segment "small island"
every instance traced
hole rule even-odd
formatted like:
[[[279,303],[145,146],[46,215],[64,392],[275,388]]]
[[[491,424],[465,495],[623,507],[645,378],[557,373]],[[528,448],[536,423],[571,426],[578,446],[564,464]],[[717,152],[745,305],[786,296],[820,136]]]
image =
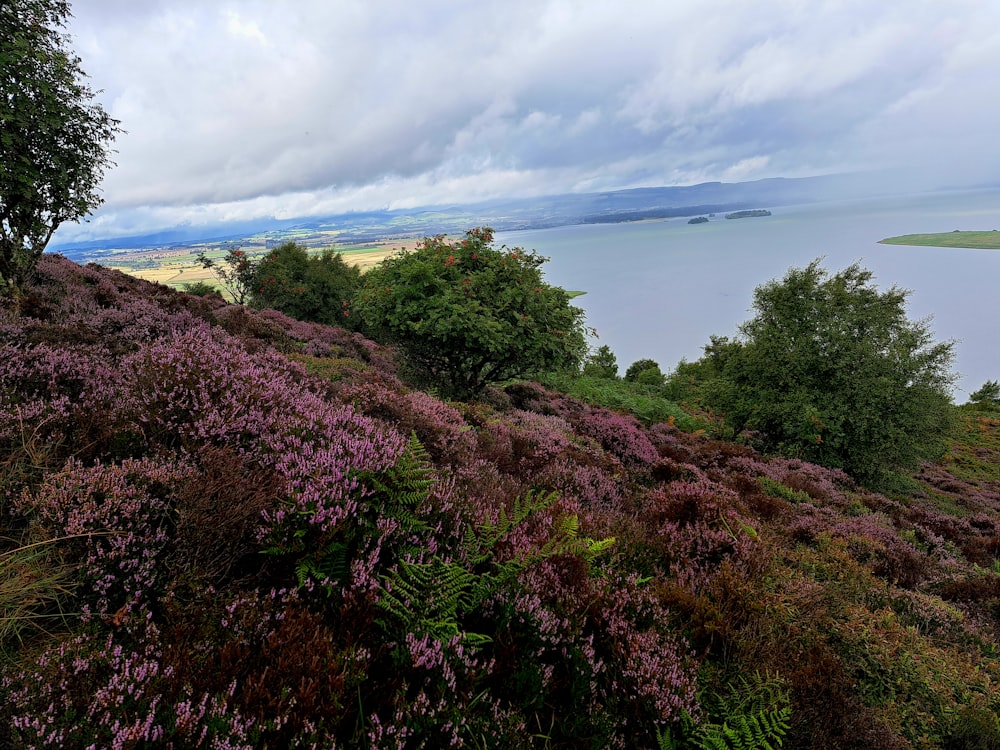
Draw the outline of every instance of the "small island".
[[[726,219],[737,219],[753,217],[771,216],[771,211],[764,209],[757,209],[753,210],[742,210],[724,215]]]
[[[687,223],[690,224],[699,224],[706,223],[710,220],[704,216],[699,216],[689,219]]]
[[[965,231],[955,230],[951,232],[922,234],[912,234],[893,237],[880,240],[880,244],[961,248],[978,249],[1000,249],[1000,231],[994,229],[990,231]]]

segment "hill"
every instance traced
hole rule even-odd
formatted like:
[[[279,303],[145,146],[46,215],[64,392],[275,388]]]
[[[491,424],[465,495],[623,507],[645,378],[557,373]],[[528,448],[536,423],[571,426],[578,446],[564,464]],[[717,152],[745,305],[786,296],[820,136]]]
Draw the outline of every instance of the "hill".
[[[401,381],[396,353],[357,334],[184,294],[107,269],[44,255],[36,283],[19,303],[0,308],[0,522],[5,530],[0,553],[0,747],[697,747],[774,744],[797,748],[1000,747],[1000,414],[968,411],[950,453],[889,495],[864,490],[844,474],[715,439],[681,419],[649,423],[530,382],[514,382],[475,403],[444,402]]]
[[[499,231],[542,228],[585,223],[604,223],[692,216],[703,213],[730,211],[764,205],[791,205],[850,197],[866,197],[887,192],[882,181],[858,175],[831,175],[803,178],[773,178],[737,183],[708,182],[694,185],[653,187],[496,200],[467,204],[456,204],[350,212],[327,216],[258,220],[177,227],[149,234],[70,241],[57,233],[49,247],[79,262],[93,261],[103,263],[125,252],[174,250],[207,246],[214,247],[232,242],[263,248],[289,239],[311,246],[355,246],[442,234],[460,234],[472,226],[490,226]]]

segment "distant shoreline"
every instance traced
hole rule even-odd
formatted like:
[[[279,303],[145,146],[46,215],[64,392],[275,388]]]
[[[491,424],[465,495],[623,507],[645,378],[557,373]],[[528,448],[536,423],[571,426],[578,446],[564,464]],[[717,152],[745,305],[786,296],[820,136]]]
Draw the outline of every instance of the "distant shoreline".
[[[911,234],[892,237],[880,240],[879,244],[972,249],[1000,249],[1000,231],[995,229],[988,231],[965,231],[955,230],[951,232],[922,234]]]

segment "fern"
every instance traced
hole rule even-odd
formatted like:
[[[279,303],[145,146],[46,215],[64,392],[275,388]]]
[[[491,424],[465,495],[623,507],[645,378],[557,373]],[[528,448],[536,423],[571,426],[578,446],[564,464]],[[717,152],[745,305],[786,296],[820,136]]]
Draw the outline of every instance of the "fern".
[[[516,498],[510,514],[501,506],[497,522],[484,522],[476,529],[471,528],[466,532],[465,541],[466,554],[473,565],[477,565],[490,559],[492,555],[492,550],[503,537],[533,515],[550,508],[559,498],[558,492],[536,493],[532,489],[523,497]],[[616,540],[612,537],[597,541],[587,538],[579,538],[579,518],[575,515],[568,515],[560,518],[556,533],[541,547],[529,554],[524,554],[518,561],[522,567],[548,557],[564,554],[579,554],[590,563],[613,546]]]
[[[749,678],[741,676],[738,685],[730,687],[729,695],[722,699],[719,706],[721,723],[705,723],[698,727],[693,738],[697,747],[703,750],[775,750],[782,747],[784,736],[790,727],[791,711],[790,700],[785,682],[781,677],[755,672]]]
[[[428,530],[427,524],[416,515],[428,496],[428,492],[433,483],[432,465],[428,453],[415,434],[411,433],[408,445],[396,466],[381,475],[375,473],[367,477],[375,493],[369,504],[378,504],[382,515],[390,517],[398,522],[400,529],[405,535]]]
[[[489,558],[493,547],[508,533],[533,515],[549,508],[560,498],[556,491],[536,494],[534,490],[530,490],[524,497],[515,498],[510,515],[501,505],[497,522],[486,521],[479,525],[478,529],[469,529],[466,534],[466,550],[478,561],[483,561]]]
[[[489,593],[483,585],[482,577],[456,563],[449,563],[436,558],[427,563],[401,562],[398,568],[383,576],[378,606],[406,630],[430,635],[438,640],[446,641],[460,634],[466,643],[482,643],[490,640],[487,636],[462,632],[459,622],[459,616],[476,608]]]

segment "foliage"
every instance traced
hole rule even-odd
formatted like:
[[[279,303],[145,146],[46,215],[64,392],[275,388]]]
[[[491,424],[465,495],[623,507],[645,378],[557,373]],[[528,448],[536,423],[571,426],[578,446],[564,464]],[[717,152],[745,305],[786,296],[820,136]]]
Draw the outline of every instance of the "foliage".
[[[305,247],[290,241],[275,247],[258,261],[251,291],[252,305],[277,309],[296,319],[320,323],[347,326],[350,322],[349,302],[360,284],[361,273],[358,267],[347,265],[339,253],[327,250],[318,256],[310,256]]]
[[[103,202],[97,187],[109,162],[110,143],[120,131],[118,122],[92,101],[95,95],[85,83],[79,59],[70,48],[67,35],[62,31],[70,14],[67,0],[9,0],[0,5],[0,156],[0,280],[16,288],[24,284],[29,278],[54,231],[62,222],[79,220]]]
[[[618,380],[618,365],[615,355],[607,345],[603,345],[596,350],[590,353],[584,362],[583,369],[583,376],[612,380]]]
[[[993,380],[985,382],[983,386],[969,395],[969,402],[981,408],[996,408],[1000,407],[1000,382]]]
[[[606,408],[534,382],[515,382],[477,402],[446,402],[403,385],[386,350],[358,334],[174,290],[46,254],[19,310],[0,308],[0,747],[429,747],[562,748],[773,746],[817,748],[997,747],[999,743],[1000,421],[992,411],[962,407],[962,425],[942,462],[926,464],[891,496],[864,489],[844,473]],[[658,393],[646,385],[577,376],[597,390]]]
[[[889,472],[915,466],[920,460],[941,455],[952,412],[950,401],[952,343],[934,343],[927,321],[910,322],[905,315],[906,292],[894,287],[881,293],[871,282],[872,273],[855,265],[829,277],[816,260],[804,269],[790,269],[784,278],[758,287],[753,298],[756,316],[741,326],[739,340],[713,339],[711,357],[720,373],[707,395],[709,404],[721,410],[735,433],[749,430],[760,447],[843,469],[863,481],[875,481]]]
[[[203,297],[208,295],[217,293],[216,287],[212,284],[202,281],[197,281],[199,282],[187,283],[182,286],[184,292],[198,296]]]
[[[492,229],[471,229],[463,240],[451,243],[442,236],[427,239],[414,251],[390,258],[365,275],[355,305],[367,329],[378,338],[397,343],[435,386],[454,396],[474,396],[490,384],[537,372],[579,366],[585,347],[582,311],[569,305],[569,296],[563,289],[546,284],[539,269],[545,258],[520,249],[494,248]]]
[[[661,371],[658,363],[650,359],[641,359],[632,363],[627,369],[624,377],[626,381],[639,383],[645,385],[659,386],[664,384],[664,376]]]
[[[257,266],[259,262],[252,259],[241,249],[234,245],[227,245],[224,257],[219,261],[208,257],[204,250],[199,252],[196,257],[200,265],[214,274],[222,286],[229,294],[234,302],[241,305],[248,303],[252,296],[257,273]]]
[[[684,411],[675,401],[663,395],[663,391],[654,387],[624,380],[615,380],[587,375],[585,370],[584,375],[554,374],[541,378],[543,383],[560,391],[591,404],[629,413],[647,424],[662,422],[690,431],[704,428],[705,424]]]
[[[720,696],[718,712],[719,720],[714,722],[705,722],[696,730],[697,746],[709,750],[771,750],[782,747],[784,737],[790,727],[792,711],[786,682],[780,678],[754,671],[748,676],[741,676],[736,684],[731,687],[728,695]]]

